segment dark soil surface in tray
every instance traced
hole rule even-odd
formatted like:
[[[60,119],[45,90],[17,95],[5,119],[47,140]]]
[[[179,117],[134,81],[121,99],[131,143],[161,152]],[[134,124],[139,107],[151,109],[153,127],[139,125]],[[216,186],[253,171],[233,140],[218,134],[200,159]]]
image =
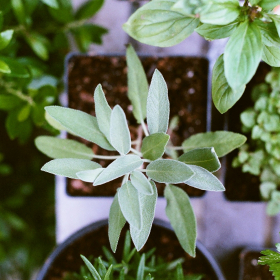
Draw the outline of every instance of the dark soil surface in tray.
[[[243,264],[241,264],[242,271],[242,275],[240,279],[241,280],[272,280],[276,279],[272,276],[272,274],[269,270],[269,266],[265,265],[258,265],[258,260],[261,255],[260,252],[251,251],[247,251],[242,257],[243,261]]]
[[[179,146],[184,140],[193,134],[206,131],[207,84],[208,63],[207,59],[199,58],[171,57],[167,58],[143,57],[141,59],[149,81],[150,82],[153,73],[156,68],[162,73],[167,83],[169,91],[170,109],[171,107],[170,119],[174,116],[178,115],[180,119],[179,126],[171,135],[171,140],[175,146]],[[72,56],[68,63],[68,85],[69,107],[84,111],[95,116],[93,94],[96,86],[101,83],[109,104],[112,107],[119,104],[125,111],[132,136],[132,140],[136,136],[138,126],[132,114],[132,107],[127,97],[127,73],[126,60],[124,56],[119,57],[115,56]],[[89,183],[70,179],[72,180],[68,180],[67,189],[68,194],[76,196],[114,196],[116,190],[121,184],[121,179],[96,187]],[[201,196],[205,192],[183,184],[182,187],[190,196]],[[82,140],[93,149],[96,154],[100,154],[107,155],[111,153],[102,149],[95,145]],[[158,183],[158,192],[162,197],[164,185]],[[104,167],[111,162],[99,160],[99,163]]]
[[[226,172],[225,187],[226,189],[225,194],[227,199],[234,201],[261,201],[259,187],[260,184],[258,176],[251,175],[251,174],[242,172],[241,168],[235,168],[231,167],[233,159],[237,154],[239,150],[236,150],[227,156]],[[247,108],[253,106],[253,102],[251,99],[251,92],[254,86],[258,84],[263,83],[266,75],[270,69],[268,65],[261,63],[256,74],[247,86],[245,92],[239,101],[229,110],[227,114],[228,128],[229,131],[237,132],[243,134],[241,131],[241,127],[240,114]],[[247,138],[250,139],[250,135],[246,135]]]
[[[83,264],[79,254],[85,255],[87,257],[93,257],[104,256],[102,249],[102,246],[109,248],[108,231],[108,226],[104,226],[99,229],[91,232],[85,235],[81,238],[75,241],[72,245],[65,249],[52,266],[48,274],[43,280],[61,280],[67,272],[79,271],[80,266]],[[156,255],[163,257],[167,261],[171,261],[181,257],[182,257],[186,260],[183,264],[184,273],[189,274],[201,274],[208,275],[202,279],[207,280],[218,280],[208,262],[198,249],[196,258],[191,257],[183,251],[173,231],[154,225],[148,240],[142,251],[148,251],[149,249],[156,248]],[[124,243],[124,238],[126,230],[123,229],[115,256],[117,260],[121,259],[123,245]]]

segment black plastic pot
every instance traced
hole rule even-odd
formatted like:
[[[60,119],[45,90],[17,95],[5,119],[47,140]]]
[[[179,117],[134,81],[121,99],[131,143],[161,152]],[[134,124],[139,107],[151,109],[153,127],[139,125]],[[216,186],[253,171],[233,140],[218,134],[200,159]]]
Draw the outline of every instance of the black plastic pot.
[[[79,271],[79,268],[82,263],[80,256],[80,254],[84,254],[87,258],[91,255],[95,257],[102,255],[102,246],[105,246],[109,248],[107,228],[108,220],[102,220],[92,224],[78,231],[57,247],[49,257],[42,268],[37,277],[36,280],[44,280],[61,279],[61,274],[65,271]],[[199,242],[197,242],[197,258],[192,258],[187,255],[180,246],[176,237],[169,224],[161,220],[155,219],[150,236],[143,250],[147,250],[156,247],[158,253],[164,258],[169,260],[178,258],[179,257],[184,257],[185,261],[183,265],[184,270],[189,267],[193,268],[193,273],[202,273],[208,276],[204,279],[219,280],[225,280],[222,272],[218,264],[206,248]],[[125,229],[123,230],[120,239],[117,252],[116,253],[116,258],[120,257],[124,240]],[[156,245],[161,244],[161,247]]]

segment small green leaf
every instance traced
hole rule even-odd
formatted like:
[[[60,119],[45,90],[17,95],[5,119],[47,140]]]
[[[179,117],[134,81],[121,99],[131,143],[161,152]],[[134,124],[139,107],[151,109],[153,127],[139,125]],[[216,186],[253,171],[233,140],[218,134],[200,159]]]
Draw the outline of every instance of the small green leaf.
[[[195,257],[196,253],[195,254],[196,240],[196,219],[188,195],[183,190],[172,185],[167,185],[164,192],[164,195],[167,201],[166,214],[169,219],[172,226],[180,243],[183,248],[190,256]]]
[[[145,253],[141,256],[138,267],[137,272],[136,280],[143,280],[144,276],[145,268]]]
[[[277,47],[271,46],[273,47],[265,46],[264,44],[262,56],[262,60],[268,64],[273,67],[280,67],[280,49]]]
[[[12,30],[7,30],[0,33],[0,50],[1,50],[7,47],[10,42],[12,38],[13,34],[14,31]]]
[[[91,160],[81,159],[77,159],[68,158],[64,159],[55,159],[50,161],[44,165],[41,169],[43,171],[56,175],[58,175],[74,179],[79,179],[76,174],[77,172],[87,170],[101,168],[101,165],[95,162],[89,161]]]
[[[195,175],[185,182],[187,184],[191,186],[202,190],[211,191],[224,191],[225,189],[222,183],[218,180],[216,176],[215,176],[207,170],[199,166],[193,165],[188,165],[192,170],[195,174]]]
[[[13,95],[7,94],[0,94],[0,109],[8,111],[13,109],[21,105],[22,103],[22,101],[17,97]]]
[[[44,108],[49,115],[53,118],[69,131],[73,134],[83,138],[96,144],[105,149],[110,150],[115,150],[108,141],[104,135],[99,129],[96,118],[84,112],[68,108],[57,106],[49,106]]]
[[[58,6],[60,7],[56,8],[49,7],[49,11],[52,17],[57,21],[61,23],[66,24],[70,22],[74,21],[74,17],[73,12],[72,2],[68,0],[57,0]]]
[[[5,73],[9,73],[7,74],[11,73],[11,71],[9,67],[4,61],[0,60],[0,72]]]
[[[279,37],[280,35],[280,16],[275,14],[268,14],[268,15],[273,21],[277,30],[278,34]]]
[[[112,111],[106,100],[104,92],[103,92],[101,84],[99,84],[96,88],[94,94],[95,110],[98,126],[101,132],[105,135],[108,140],[110,140],[110,125],[111,113]]]
[[[118,195],[119,206],[120,206],[122,213],[125,218],[130,225],[130,226],[134,227],[139,230],[141,229],[142,225],[142,214],[140,206],[139,195],[138,191],[136,189],[129,180],[126,183],[121,186],[117,193]]]
[[[164,183],[171,183],[175,184],[184,182],[189,179],[194,175],[193,171],[185,164],[182,162],[174,160],[168,159],[160,159],[150,163],[147,167],[147,175],[152,179],[157,182]]]
[[[278,35],[277,29],[274,23],[273,22],[267,23],[261,22],[263,21],[258,20],[257,22],[257,26],[259,27],[262,37],[263,44],[267,46],[271,46],[280,47],[280,39]]]
[[[10,73],[6,73],[6,75],[10,77],[23,78],[27,78],[30,76],[29,72],[25,66],[18,62],[15,58],[11,58],[6,56],[2,56],[1,55],[0,60],[7,64],[10,70]]]
[[[186,164],[196,165],[204,168],[211,172],[214,172],[220,169],[221,165],[219,161],[218,157],[213,147],[209,147],[207,148],[200,148],[194,149],[185,153],[178,158],[178,160],[183,162]]]
[[[48,60],[49,56],[48,46],[49,44],[48,39],[40,34],[32,32],[33,33],[28,33],[25,37],[27,42],[30,46],[34,52],[37,56],[44,60]]]
[[[128,97],[130,100],[133,107],[133,114],[139,124],[146,118],[146,110],[148,91],[148,83],[146,75],[142,65],[135,51],[131,45],[128,45],[126,51],[126,56],[128,69],[127,73],[128,77]]]
[[[110,208],[109,217],[109,227],[108,232],[110,245],[113,252],[115,253],[117,248],[117,246],[121,231],[126,222],[126,221],[121,211],[118,199],[118,195],[117,193],[114,197],[112,204]]]
[[[113,180],[126,174],[138,168],[142,165],[143,161],[139,156],[133,155],[126,155],[118,158],[105,168],[104,170],[98,177],[94,183],[95,186],[100,185]]]
[[[250,108],[246,110],[241,113],[240,118],[243,125],[251,129],[252,128],[253,128],[256,123],[256,119],[257,115],[253,108],[250,109]]]
[[[94,280],[102,280],[98,272],[97,271],[88,259],[82,255],[81,256],[81,257],[89,270]]]
[[[142,247],[143,247],[147,240],[151,230],[152,225],[154,218],[157,199],[158,195],[157,193],[157,189],[155,183],[151,180],[153,194],[151,195],[146,195],[142,193],[139,193],[139,199],[141,208],[142,216],[142,227],[139,231],[134,227],[130,227],[131,238],[132,238],[134,245],[138,252]]]
[[[79,7],[77,11],[75,16],[78,20],[91,18],[92,17],[100,10],[104,3],[104,0],[88,0]]]
[[[113,109],[111,114],[110,125],[110,142],[115,149],[122,155],[126,154],[130,151],[131,147],[131,142],[130,133],[127,122],[125,114],[122,108],[118,105],[116,105]]]
[[[87,182],[94,183],[94,182],[99,175],[104,169],[105,168],[96,168],[98,169],[90,170],[86,170],[77,172],[76,175],[80,180]]]
[[[239,100],[243,93],[245,89],[245,85],[242,85],[240,88],[236,89],[232,89],[229,85],[224,72],[224,62],[223,55],[221,55],[217,60],[213,68],[212,83],[212,98],[216,108],[220,111],[219,112],[223,114],[227,111]]]
[[[259,6],[266,10],[268,10],[268,11],[273,9],[278,5],[280,5],[280,1],[278,0],[262,0],[259,4]]]
[[[176,2],[175,0],[159,0],[157,1],[152,1],[139,8],[128,20],[123,26],[123,28],[130,36],[139,41],[146,44],[162,47],[167,47],[175,45],[181,42],[190,35],[191,35],[199,23],[199,19],[194,17],[187,17],[182,13],[170,10]]]
[[[164,154],[165,148],[168,142],[170,137],[167,134],[163,133],[155,133],[153,134],[148,136],[144,138],[142,143],[141,152],[144,158],[151,160],[155,160],[159,158]]]
[[[262,53],[262,40],[261,33],[258,27],[254,22],[244,21],[238,26],[231,36],[226,46],[224,55],[224,59],[225,75],[228,82],[231,88],[235,89],[239,89],[250,81],[256,71],[260,61]]]
[[[58,9],[59,7],[57,0],[41,0],[41,1],[50,7],[55,8],[53,9]]]
[[[30,114],[31,107],[30,104],[27,104],[21,108],[18,114],[18,117],[17,118],[19,122],[23,122],[23,121],[27,120]]]
[[[234,30],[235,30],[239,23],[237,22],[232,22],[232,23],[222,26],[221,25],[203,24],[196,28],[195,31],[206,39],[209,40],[213,40],[225,38],[230,37]]]
[[[153,194],[153,190],[152,186],[150,182],[147,178],[142,172],[136,170],[131,173],[130,178],[131,182],[136,189],[141,193],[145,194],[146,195],[151,195]]]
[[[273,191],[277,189],[277,185],[273,182],[272,182],[266,181],[268,182],[262,182],[260,186],[260,190],[262,198],[266,200],[269,200]]]
[[[110,280],[111,278],[111,273],[113,269],[113,264],[111,264],[108,269],[104,277],[104,280]]]
[[[25,13],[24,6],[22,0],[11,0],[12,7],[15,15],[19,23],[25,25],[26,23],[26,18],[27,18]]]
[[[168,91],[166,83],[161,73],[156,69],[153,75],[147,98],[147,121],[148,127],[150,134],[159,133],[166,133],[168,127],[170,108],[168,97]]]

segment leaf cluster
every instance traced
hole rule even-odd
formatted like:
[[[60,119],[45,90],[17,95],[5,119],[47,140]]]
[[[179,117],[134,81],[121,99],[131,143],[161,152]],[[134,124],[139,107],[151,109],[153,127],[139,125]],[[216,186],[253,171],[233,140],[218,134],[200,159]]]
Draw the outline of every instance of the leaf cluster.
[[[195,31],[207,40],[215,40],[225,38],[229,38],[223,54],[217,60],[213,68],[212,85],[212,94],[214,103],[216,107],[221,113],[225,113],[229,109],[237,102],[244,92],[246,84],[249,82],[255,73],[261,59],[271,66],[276,67],[280,67],[280,16],[273,13],[273,9],[280,4],[280,0],[245,0],[241,6],[238,0],[215,0],[211,1],[205,0],[153,0],[143,6],[135,12],[123,26],[124,30],[133,38],[143,43],[163,47],[167,47],[175,45],[181,42]]]
[[[130,234],[127,231],[121,261],[118,263],[113,254],[105,247],[102,248],[105,256],[106,261],[100,257],[96,258],[91,262],[84,256],[80,255],[85,264],[80,269],[80,273],[72,273],[67,275],[63,280],[114,280],[155,280],[159,279],[164,280],[172,279],[177,280],[198,280],[202,279],[203,275],[184,275],[182,265],[184,259],[180,258],[169,263],[165,261],[160,257],[156,256],[156,248],[152,249],[145,253],[138,253],[135,248],[131,248]]]
[[[261,184],[260,189],[263,200],[269,201],[267,208],[267,213],[271,215],[277,214],[280,210],[280,192],[278,189],[280,185],[279,175],[280,177],[280,110],[280,75],[279,68],[274,68],[266,77],[266,83],[255,86],[252,92],[252,98],[254,102],[254,106],[245,110],[240,116],[243,132],[250,133],[251,139],[249,143],[239,148],[238,156],[233,160],[233,167],[242,166],[242,172],[248,172],[254,175],[260,176]]]
[[[102,44],[101,37],[108,31],[100,26],[88,23],[88,19],[94,15],[103,6],[103,0],[87,0],[75,13],[70,0],[34,0],[30,1],[16,0],[7,1],[1,0],[0,5],[0,55],[0,110],[7,111],[6,128],[10,139],[18,138],[20,142],[25,142],[29,137],[34,126],[51,130],[44,119],[44,107],[56,103],[58,92],[61,88],[60,80],[63,71],[64,57],[70,50],[69,40],[72,36],[81,51],[86,51],[91,43]]]
[[[131,236],[137,251],[143,247],[149,235],[154,217],[157,198],[156,182],[166,184],[164,195],[167,201],[166,213],[184,250],[192,256],[195,256],[196,226],[196,220],[187,194],[181,189],[173,185],[183,183],[203,190],[216,191],[224,191],[223,185],[212,173],[220,168],[219,156],[223,156],[244,143],[247,138],[239,134],[224,131],[203,133],[195,135],[184,141],[180,147],[174,147],[167,132],[169,124],[169,103],[167,86],[163,77],[159,71],[155,70],[149,88],[143,68],[137,55],[132,47],[128,45],[127,52],[128,76],[128,95],[133,105],[133,113],[145,135],[142,141],[141,135],[136,141],[132,141],[126,117],[122,108],[117,104],[112,110],[107,102],[101,84],[96,87],[94,94],[96,117],[77,110],[55,106],[45,107],[50,121],[70,133],[83,138],[98,145],[107,151],[117,151],[119,155],[106,156],[95,155],[91,149],[80,143],[73,140],[42,136],[36,139],[36,145],[42,152],[55,159],[45,164],[41,170],[58,175],[90,182],[96,187],[123,176],[122,185],[117,191],[110,210],[109,219],[109,238],[112,250],[116,250],[120,233],[126,221],[129,223]],[[105,168],[91,160],[96,158],[101,158],[107,160],[114,160]],[[169,158],[168,150],[181,150],[185,152],[177,158]]]

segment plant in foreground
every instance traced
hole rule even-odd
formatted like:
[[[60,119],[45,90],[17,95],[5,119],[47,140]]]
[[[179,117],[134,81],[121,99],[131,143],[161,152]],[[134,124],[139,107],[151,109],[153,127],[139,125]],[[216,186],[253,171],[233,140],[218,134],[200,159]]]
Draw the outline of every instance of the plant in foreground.
[[[95,258],[91,263],[85,256],[81,256],[85,264],[80,270],[80,273],[72,273],[67,275],[63,280],[113,280],[167,280],[171,279],[176,280],[198,280],[202,279],[203,275],[184,275],[182,267],[184,261],[183,257],[168,263],[161,258],[156,256],[156,249],[154,248],[145,253],[138,253],[135,248],[131,249],[130,233],[127,230],[121,262],[117,262],[113,254],[105,247],[102,247],[106,260],[102,260],[102,257]]]
[[[242,135],[223,131],[217,132],[201,133],[191,137],[183,142],[181,147],[173,147],[168,134],[169,114],[169,104],[167,86],[160,72],[155,69],[149,89],[145,73],[140,61],[132,47],[128,45],[127,52],[128,76],[128,96],[132,102],[134,115],[145,135],[144,139],[138,137],[136,141],[131,141],[130,133],[123,109],[118,105],[111,109],[106,100],[101,85],[96,86],[94,94],[96,117],[77,110],[55,106],[46,107],[50,122],[60,126],[70,133],[92,142],[109,151],[117,151],[119,155],[106,156],[95,155],[91,149],[73,140],[42,136],[36,139],[36,144],[39,149],[51,157],[57,158],[43,165],[42,170],[53,174],[60,175],[93,183],[95,187],[123,176],[123,181],[114,198],[109,215],[109,238],[112,249],[115,253],[120,233],[126,221],[129,223],[131,236],[137,250],[141,249],[148,238],[154,217],[157,195],[157,190],[155,182],[166,183],[164,194],[167,201],[166,213],[184,250],[195,257],[196,221],[188,195],[173,184],[184,183],[203,190],[218,191],[224,191],[222,183],[212,173],[220,168],[218,157],[226,154],[245,142],[246,138]],[[90,160],[95,158],[114,160],[105,168]],[[172,150],[184,150],[185,153],[176,159],[166,158]]]
[[[280,0],[247,0],[243,1],[235,0],[214,0],[210,1],[206,0],[152,0],[136,11],[123,26],[124,30],[135,39],[143,43],[156,46],[167,47],[175,45],[181,42],[195,31],[207,40],[215,40],[229,37],[224,53],[217,60],[213,69],[212,86],[212,94],[214,103],[216,107],[221,113],[225,113],[229,109],[237,102],[242,95],[245,89],[245,85],[249,82],[255,73],[261,59],[273,67],[280,67],[280,52],[279,48],[280,44],[280,16],[273,13],[273,9],[280,4]]]
[[[234,167],[242,166],[242,171],[247,172],[260,177],[261,182],[260,187],[260,191],[263,199],[269,201],[267,207],[267,213],[270,215],[276,215],[280,210],[280,193],[279,189],[280,185],[280,107],[280,68],[274,68],[266,77],[266,83],[255,86],[252,92],[252,98],[254,102],[254,106],[245,110],[241,115],[242,129],[244,133],[250,133],[251,138],[248,144],[246,144],[239,148],[239,153],[232,163]]]

